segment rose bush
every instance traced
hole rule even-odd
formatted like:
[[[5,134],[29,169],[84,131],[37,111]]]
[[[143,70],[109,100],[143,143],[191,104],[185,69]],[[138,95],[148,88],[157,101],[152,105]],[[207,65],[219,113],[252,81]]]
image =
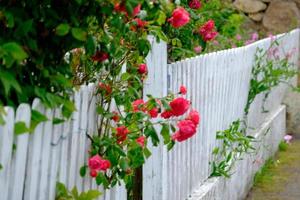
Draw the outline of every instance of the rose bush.
[[[17,105],[21,102],[30,102],[37,96],[49,107],[53,108],[62,105],[63,116],[70,117],[75,108],[68,99],[73,90],[73,86],[94,82],[98,83],[97,93],[99,100],[97,104],[97,113],[100,119],[99,129],[93,137],[87,135],[91,141],[90,158],[80,172],[83,176],[89,168],[91,177],[95,177],[97,184],[103,184],[105,188],[113,186],[123,180],[129,190],[132,186],[135,169],[141,166],[151,153],[146,145],[149,141],[156,147],[159,143],[159,130],[164,143],[168,149],[172,148],[176,140],[181,142],[195,135],[200,120],[198,112],[192,110],[187,117],[183,116],[191,110],[189,100],[183,97],[187,92],[185,87],[180,88],[179,94],[170,94],[166,97],[156,98],[148,94],[142,94],[143,82],[146,78],[149,70],[145,59],[151,47],[147,37],[150,34],[168,43],[168,49],[171,61],[195,55],[205,51],[207,44],[213,40],[222,27],[218,21],[216,15],[208,13],[209,3],[212,8],[217,1],[202,2],[195,0],[183,0],[178,4],[166,1],[138,0],[108,0],[94,1],[90,0],[36,1],[21,0],[17,2],[8,0],[0,2],[0,24],[1,28],[0,39],[0,62],[1,66],[0,87],[0,105]],[[148,96],[147,100],[143,100],[144,96]]]

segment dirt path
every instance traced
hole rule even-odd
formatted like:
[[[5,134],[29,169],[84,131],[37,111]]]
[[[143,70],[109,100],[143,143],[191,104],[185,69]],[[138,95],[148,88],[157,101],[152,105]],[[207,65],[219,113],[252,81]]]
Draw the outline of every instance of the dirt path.
[[[262,173],[256,177],[255,183],[253,188],[245,200],[300,200],[300,140],[294,140],[291,145],[289,145],[286,151],[280,151],[277,155],[273,161],[268,161],[268,164],[264,168]]]

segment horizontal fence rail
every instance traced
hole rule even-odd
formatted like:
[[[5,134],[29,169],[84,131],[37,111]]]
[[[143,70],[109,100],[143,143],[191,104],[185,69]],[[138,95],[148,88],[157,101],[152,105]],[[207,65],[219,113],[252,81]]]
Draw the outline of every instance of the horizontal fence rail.
[[[151,36],[149,39],[152,44],[152,49],[147,59],[147,63],[149,70],[148,78],[144,85],[144,93],[159,97],[165,96],[169,92],[178,93],[180,85],[185,85],[188,90],[186,97],[191,100],[193,108],[201,113],[201,122],[196,135],[191,139],[185,142],[176,144],[174,148],[169,153],[163,145],[156,148],[150,146],[152,155],[143,167],[143,200],[180,200],[187,199],[197,187],[208,180],[211,172],[212,150],[218,143],[215,138],[217,131],[227,129],[232,121],[242,118],[245,105],[247,100],[252,67],[254,62],[254,57],[257,47],[267,49],[271,42],[270,38],[265,39],[244,47],[202,55],[167,65],[167,48],[165,42],[157,43]],[[21,104],[15,112],[12,108],[6,107],[5,125],[0,127],[0,162],[3,167],[0,171],[0,188],[1,200],[30,200],[35,199],[54,200],[56,181],[62,182],[71,190],[75,185],[79,191],[85,191],[89,189],[98,189],[103,192],[103,188],[99,186],[89,177],[80,178],[79,169],[88,161],[88,151],[91,144],[85,134],[94,135],[98,129],[98,118],[96,111],[97,96],[95,96],[95,84],[90,84],[82,87],[72,96],[77,109],[69,120],[63,123],[54,125],[50,120],[38,125],[33,134],[14,135],[14,124],[22,120],[29,126],[32,108],[42,113],[50,119],[62,117],[61,111],[57,109],[50,110],[44,107],[38,98],[31,105]],[[249,126],[254,129],[262,125],[269,113],[262,113],[263,95],[259,95],[251,106],[248,121]],[[266,103],[266,110],[274,112],[280,107],[286,86],[281,85],[272,91]],[[298,48],[299,38],[299,30],[295,30],[282,37],[278,35],[280,46],[286,52],[294,48]],[[122,185],[105,191],[99,199],[104,200],[127,200],[126,188]],[[297,51],[291,58],[292,63],[297,64],[299,56]],[[233,177],[232,184],[237,184],[238,179]],[[238,166],[247,167],[243,160]]]

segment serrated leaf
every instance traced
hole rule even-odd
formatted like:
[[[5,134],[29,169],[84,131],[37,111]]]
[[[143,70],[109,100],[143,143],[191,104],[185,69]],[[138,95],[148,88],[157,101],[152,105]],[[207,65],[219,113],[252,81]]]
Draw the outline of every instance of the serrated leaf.
[[[70,29],[70,28],[69,24],[63,23],[65,24],[61,24],[56,27],[56,34],[60,36],[64,36],[68,34]]]

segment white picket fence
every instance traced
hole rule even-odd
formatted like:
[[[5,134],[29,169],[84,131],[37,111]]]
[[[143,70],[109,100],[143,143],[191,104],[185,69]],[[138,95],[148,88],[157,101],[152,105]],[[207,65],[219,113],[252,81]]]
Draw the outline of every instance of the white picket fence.
[[[169,153],[164,146],[154,148],[150,146],[153,155],[147,161],[143,168],[143,200],[181,200],[189,198],[197,200],[204,197],[201,185],[211,184],[217,179],[210,179],[211,168],[208,162],[212,160],[212,149],[219,144],[215,137],[216,131],[226,129],[231,122],[242,117],[248,94],[251,71],[257,46],[266,49],[270,46],[270,39],[265,39],[244,47],[217,52],[199,56],[167,65],[167,48],[165,43],[156,43],[154,39],[150,38],[153,48],[147,59],[149,75],[144,85],[144,93],[159,97],[165,96],[169,91],[178,92],[180,85],[186,85],[188,90],[187,98],[191,99],[193,107],[201,113],[201,122],[196,136],[186,142],[177,144]],[[46,109],[37,98],[31,106],[27,104],[20,105],[16,111],[11,108],[5,108],[7,115],[5,116],[6,124],[0,127],[0,162],[4,168],[0,172],[0,192],[2,200],[30,200],[34,199],[43,200],[53,200],[55,196],[55,186],[57,181],[65,183],[70,189],[75,186],[81,191],[96,189],[103,191],[103,188],[96,185],[95,181],[88,177],[80,178],[79,169],[87,160],[90,143],[86,136],[86,132],[91,135],[96,132],[99,123],[95,108],[97,99],[93,94],[95,90],[94,83],[87,86],[82,86],[73,96],[77,109],[69,121],[62,124],[54,125],[49,121],[39,124],[33,134],[14,135],[14,122],[23,121],[29,124],[31,108],[45,114],[49,119],[62,116],[59,109],[52,110]],[[262,95],[257,98],[251,107],[249,115],[249,126],[257,129],[266,123],[266,119],[270,119],[271,113],[284,114],[284,109],[281,104],[286,86],[280,86],[272,92],[266,104],[269,113],[261,113]],[[244,194],[254,173],[259,167],[255,167],[251,172],[237,170],[237,174],[247,177],[242,185],[236,176],[229,180],[230,185],[236,185],[236,191],[228,186],[228,181],[223,182],[217,188],[223,188],[222,193],[229,195],[225,198],[217,198],[217,193],[213,191],[207,199],[220,199],[229,200],[240,199]],[[299,46],[299,30],[295,30],[280,39],[280,45],[286,52]],[[99,199],[104,200],[126,200],[126,191],[124,186],[118,186],[105,192]],[[281,125],[277,132],[273,131],[277,139],[272,142],[273,153],[284,131]],[[292,61],[296,64],[299,56],[298,51],[292,56]],[[244,167],[257,158],[250,157]],[[276,124],[285,124],[282,116]],[[267,152],[264,156],[257,154],[265,159],[272,154]],[[13,149],[14,143],[17,149]],[[252,131],[255,135],[258,132]]]

